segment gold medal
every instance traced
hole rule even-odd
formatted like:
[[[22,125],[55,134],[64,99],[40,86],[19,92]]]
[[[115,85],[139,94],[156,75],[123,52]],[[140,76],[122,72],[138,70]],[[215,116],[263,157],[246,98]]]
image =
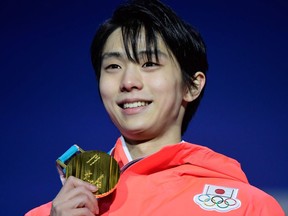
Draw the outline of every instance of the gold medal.
[[[120,174],[120,170],[119,166],[117,162],[113,157],[108,154],[104,152],[98,151],[87,151],[80,153],[71,158],[66,167],[66,178],[73,176],[96,186],[98,190],[95,194],[96,197],[99,198],[103,197],[113,192],[116,187]]]

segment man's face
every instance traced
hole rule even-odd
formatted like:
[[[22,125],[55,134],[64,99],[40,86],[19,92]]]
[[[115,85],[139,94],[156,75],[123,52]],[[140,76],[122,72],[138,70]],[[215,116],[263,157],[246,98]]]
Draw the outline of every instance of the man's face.
[[[103,58],[101,69],[101,75],[99,83],[100,93],[105,107],[112,120],[123,136],[128,139],[138,141],[156,138],[159,136],[172,136],[176,133],[179,134],[181,130],[182,119],[185,111],[184,105],[189,99],[187,91],[184,91],[182,81],[180,68],[177,62],[169,53],[161,38],[158,39],[158,55],[159,61],[157,62],[155,56],[152,55],[152,60],[149,62],[145,53],[146,47],[144,39],[140,37],[138,47],[138,56],[140,63],[131,62],[127,57],[123,44],[121,30],[117,29],[111,34],[107,40],[102,54]]]

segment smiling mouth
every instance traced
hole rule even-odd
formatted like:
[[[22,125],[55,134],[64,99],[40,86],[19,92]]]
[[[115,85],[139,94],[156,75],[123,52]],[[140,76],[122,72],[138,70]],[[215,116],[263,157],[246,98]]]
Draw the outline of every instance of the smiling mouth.
[[[152,102],[137,101],[139,102],[124,103],[120,105],[123,109],[135,108],[139,107],[143,107],[148,105]]]

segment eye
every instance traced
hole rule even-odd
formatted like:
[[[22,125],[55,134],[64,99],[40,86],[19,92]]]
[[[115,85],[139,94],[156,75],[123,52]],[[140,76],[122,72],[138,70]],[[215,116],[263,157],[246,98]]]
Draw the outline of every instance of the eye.
[[[147,62],[143,64],[144,65],[142,66],[146,68],[147,67],[155,67],[159,66],[159,64],[154,62]]]
[[[111,64],[107,66],[106,69],[110,69],[108,68],[114,69],[121,68],[119,65],[115,64]]]
[[[106,70],[113,69],[121,69],[121,67],[119,65],[115,64],[111,64],[105,67]]]

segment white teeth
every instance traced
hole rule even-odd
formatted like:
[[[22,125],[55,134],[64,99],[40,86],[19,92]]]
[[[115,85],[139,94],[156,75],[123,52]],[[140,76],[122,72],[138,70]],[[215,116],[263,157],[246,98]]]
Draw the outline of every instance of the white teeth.
[[[134,102],[132,103],[127,103],[123,104],[123,108],[125,109],[130,108],[134,108],[148,105],[148,102]]]

